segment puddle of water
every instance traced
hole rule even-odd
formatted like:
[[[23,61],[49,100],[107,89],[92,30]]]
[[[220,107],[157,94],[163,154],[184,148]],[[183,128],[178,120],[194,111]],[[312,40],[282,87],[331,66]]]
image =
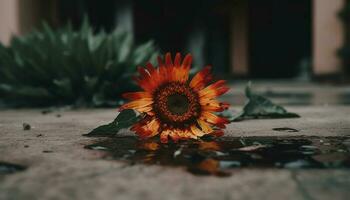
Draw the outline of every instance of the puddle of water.
[[[25,170],[26,168],[25,166],[14,164],[5,162],[1,162],[0,160],[0,175],[10,174]]]
[[[122,137],[110,138],[84,147],[88,149],[106,151],[105,159],[126,161],[130,164],[148,164],[181,167],[194,174],[201,175],[209,175],[226,176],[230,175],[233,170],[239,168],[288,168],[292,169],[305,168],[350,168],[350,137],[257,137],[233,138],[229,137],[215,138],[209,138],[199,141],[185,141],[177,143],[162,144],[156,139],[144,141],[132,136]]]

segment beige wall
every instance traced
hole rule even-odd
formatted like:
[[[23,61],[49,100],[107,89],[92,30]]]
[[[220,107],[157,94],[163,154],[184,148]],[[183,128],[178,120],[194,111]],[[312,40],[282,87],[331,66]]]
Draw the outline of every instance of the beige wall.
[[[231,65],[232,73],[237,76],[244,76],[248,75],[249,64],[248,61],[249,58],[248,55],[248,8],[247,1],[235,1],[233,7],[231,15],[231,28],[230,26],[231,34]]]
[[[17,0],[0,0],[0,41],[5,44],[8,44],[12,35],[15,34],[19,34],[20,30],[19,23],[19,1]]]
[[[313,70],[315,75],[321,75],[339,73],[341,70],[341,62],[340,58],[336,55],[336,51],[343,45],[344,39],[344,32],[341,21],[338,16],[339,11],[344,7],[345,0],[313,0]]]
[[[57,20],[56,15],[56,8],[57,0],[0,0],[0,41],[5,44],[8,44],[10,40],[13,35],[18,35],[30,32],[33,28],[37,27],[41,24],[43,20],[48,20],[52,24]]]

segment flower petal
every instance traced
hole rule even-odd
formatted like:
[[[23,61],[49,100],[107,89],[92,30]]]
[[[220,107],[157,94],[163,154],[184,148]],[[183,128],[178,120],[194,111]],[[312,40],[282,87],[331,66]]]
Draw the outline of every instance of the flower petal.
[[[187,54],[184,59],[182,65],[184,67],[190,67],[192,63],[192,55],[191,54]]]
[[[208,122],[216,126],[221,128],[225,128],[225,124],[227,124],[230,122],[225,118],[223,118],[216,115],[210,112],[204,111],[203,111],[201,115],[200,119],[206,121],[204,122]]]
[[[146,92],[127,92],[129,93],[124,93],[122,96],[127,99],[132,100],[136,100],[145,98],[147,99],[152,98],[152,95],[150,93]]]
[[[221,130],[215,130],[211,133],[210,134],[216,137],[220,137],[224,135],[224,134],[223,130],[219,129]]]
[[[180,138],[181,139],[187,139],[191,138],[193,139],[197,139],[197,136],[189,129],[176,129],[175,132]]]
[[[160,135],[160,139],[161,143],[168,143],[168,139],[169,135],[171,132],[170,130],[166,129],[167,130],[163,130]]]
[[[221,95],[227,92],[229,89],[226,85],[226,81],[222,80],[220,80],[216,82],[199,91],[199,97],[202,98],[206,98],[211,99]]]
[[[197,120],[199,127],[200,125],[201,130],[206,133],[208,134],[212,132],[213,130],[210,125],[211,124],[209,124],[206,122],[200,119]]]
[[[181,65],[181,54],[179,53],[177,53],[174,60],[174,66],[177,67]]]
[[[134,131],[142,138],[147,138],[152,137],[158,134],[158,132],[160,125],[156,118],[147,119],[146,117],[146,119],[141,121],[142,122],[136,123],[136,124],[132,126],[130,130]]]
[[[214,99],[202,98],[200,99],[201,109],[205,111],[220,112],[225,110],[228,109],[229,105],[228,103],[221,103],[218,101]]]
[[[192,125],[191,128],[192,133],[197,136],[200,137],[201,137],[206,134],[205,132],[197,128],[196,125]]]
[[[146,64],[146,67],[152,78],[152,74],[153,76],[156,70],[154,66],[149,62]]]
[[[204,68],[193,77],[190,83],[190,87],[192,87],[195,91],[199,91],[205,87],[205,85],[209,83],[212,79],[213,78],[210,72],[211,70],[211,66],[207,66]]]
[[[184,83],[188,80],[190,67],[191,67],[192,60],[192,56],[189,54],[186,55],[182,64],[180,66],[181,60],[180,62],[181,57],[180,54],[177,54],[175,60],[176,66],[175,64],[171,72],[173,75],[173,76],[172,80],[175,81],[182,83]]]
[[[133,109],[137,111],[142,113],[144,112],[148,112],[152,110],[153,99],[151,98],[143,98],[139,100],[135,100],[125,104],[120,107],[120,110],[129,109]]]
[[[171,59],[171,55],[168,51],[168,53],[166,53],[165,58],[165,65],[168,67],[173,67],[172,58]]]

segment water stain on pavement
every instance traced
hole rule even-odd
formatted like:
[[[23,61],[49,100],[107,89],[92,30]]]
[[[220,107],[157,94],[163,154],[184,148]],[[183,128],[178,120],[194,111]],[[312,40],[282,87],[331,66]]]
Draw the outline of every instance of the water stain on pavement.
[[[286,127],[283,127],[279,128],[274,128],[271,130],[282,132],[299,132],[299,130],[292,128]]]
[[[200,175],[205,175],[228,176],[237,168],[286,168],[290,169],[311,168],[325,169],[328,168],[350,168],[350,137],[305,137],[301,136],[295,137],[237,137],[208,138],[198,141],[185,141],[177,143],[161,144],[158,139],[144,140],[139,140],[137,137],[128,136],[122,137],[111,138],[89,145],[84,148],[95,150],[106,151],[104,159],[125,161],[130,164],[147,164],[178,167],[182,167],[193,174]]]
[[[24,171],[27,167],[21,165],[5,162],[0,161],[0,175],[11,174],[22,171]]]

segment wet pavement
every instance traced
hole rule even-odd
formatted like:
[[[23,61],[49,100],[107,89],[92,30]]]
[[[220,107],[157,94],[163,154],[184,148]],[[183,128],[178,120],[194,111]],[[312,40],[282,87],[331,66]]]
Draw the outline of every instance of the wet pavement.
[[[317,84],[312,84],[308,83],[298,82],[292,84],[285,82],[278,82],[280,81],[265,83],[267,82],[262,81],[262,83],[256,80],[253,84],[253,88],[257,93],[266,97],[270,99],[274,102],[282,105],[295,106],[325,105],[350,105],[350,86],[344,85],[333,85],[325,84],[321,86]],[[244,104],[246,99],[243,93],[245,85],[242,83],[235,87],[236,90],[231,92],[227,95],[223,97],[224,100],[240,105]]]
[[[350,168],[350,137],[263,137],[233,137],[209,138],[198,141],[182,141],[177,143],[163,144],[156,139],[146,140],[141,140],[133,136],[119,137],[107,139],[87,146],[85,148],[94,150],[105,151],[109,154],[103,155],[104,159],[112,160],[127,161],[129,165],[138,164],[150,164],[168,166],[181,167],[194,174],[199,175],[205,175],[228,176],[231,169],[248,168],[281,168],[300,169],[313,168],[317,169],[338,168]]]
[[[0,110],[0,199],[85,199],[160,199],[285,199],[348,199],[350,195],[349,142],[350,130],[350,88],[345,86],[321,85],[306,83],[297,83],[289,82],[258,82],[252,85],[255,92],[269,96],[274,102],[284,105],[288,111],[298,113],[301,118],[283,119],[250,119],[228,124],[223,138],[206,138],[200,141],[189,141],[164,145],[155,140],[140,141],[129,130],[122,130],[117,138],[91,138],[82,136],[97,126],[111,121],[117,114],[115,109],[52,110],[43,114],[41,109]],[[236,113],[241,110],[245,100],[243,92],[246,83],[235,83],[225,99],[232,103],[231,111]],[[30,125],[30,129],[24,130],[23,123]]]
[[[3,162],[0,161],[0,176],[3,175],[10,174],[22,171],[26,169],[26,167],[24,166],[11,163]]]

